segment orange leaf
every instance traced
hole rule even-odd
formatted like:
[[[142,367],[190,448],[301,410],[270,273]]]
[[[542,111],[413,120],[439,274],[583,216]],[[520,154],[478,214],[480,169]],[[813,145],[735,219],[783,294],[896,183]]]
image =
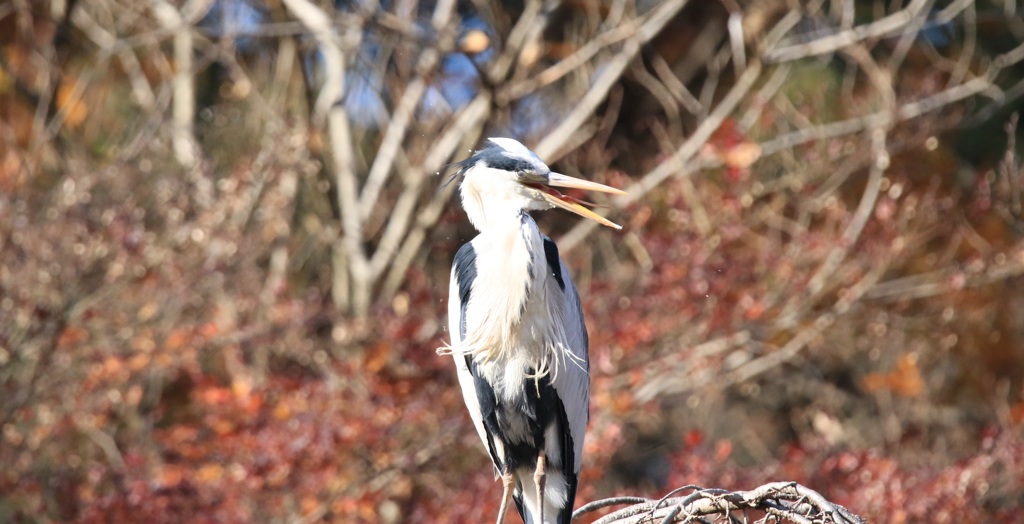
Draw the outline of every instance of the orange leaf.
[[[200,398],[202,402],[212,405],[223,404],[230,402],[234,397],[232,390],[222,387],[211,386],[203,388],[200,394]]]
[[[139,371],[149,365],[151,358],[148,354],[140,353],[141,354],[136,354],[130,358],[129,363],[128,363],[131,370],[135,371]]]
[[[320,505],[316,498],[308,495],[303,497],[300,503],[301,509],[301,513],[308,516],[312,514],[319,509]]]
[[[217,418],[212,423],[208,424],[215,433],[222,436],[227,435],[235,431],[236,425],[231,421],[225,418]]]
[[[89,334],[87,330],[79,327],[69,326],[63,331],[61,333],[58,339],[58,347],[63,348],[70,348],[88,340]]]
[[[163,487],[172,488],[180,484],[184,478],[185,474],[184,468],[182,466],[175,464],[165,464],[162,468],[159,474],[159,481]]]
[[[137,313],[137,317],[139,321],[144,322],[149,320],[155,316],[159,311],[159,307],[157,303],[153,301],[147,303],[140,308]]]
[[[196,473],[195,477],[198,482],[203,483],[209,483],[217,481],[223,477],[224,469],[221,465],[214,463],[210,463],[202,466]]]
[[[367,351],[364,360],[364,365],[367,370],[372,373],[378,373],[384,368],[388,361],[392,348],[391,344],[384,342],[379,342]]]
[[[1019,424],[1024,422],[1024,402],[1019,402],[1011,407],[1009,413],[1009,418],[1012,424]]]
[[[290,418],[292,414],[292,412],[288,404],[282,401],[277,404],[273,411],[273,415],[277,420],[284,421]]]
[[[107,377],[112,376],[118,374],[124,367],[123,363],[120,359],[113,357],[109,357],[104,360],[103,364],[103,368]]]
[[[80,92],[76,97],[75,88],[77,83],[77,79],[69,77],[58,88],[56,100],[57,106],[65,115],[65,122],[69,128],[73,128],[78,127],[85,119],[88,113],[86,105],[80,97]]]
[[[925,386],[917,362],[917,354],[910,353],[900,356],[897,362],[896,369],[885,373],[872,373],[865,376],[862,382],[867,392],[890,391],[898,396],[911,397],[920,395],[924,390]]]
[[[212,338],[217,335],[220,331],[218,327],[216,322],[211,321],[205,324],[200,327],[199,332],[203,337],[208,339]]]
[[[175,328],[168,336],[165,342],[165,346],[169,349],[174,350],[183,347],[188,341],[191,336],[189,332],[186,328]]]

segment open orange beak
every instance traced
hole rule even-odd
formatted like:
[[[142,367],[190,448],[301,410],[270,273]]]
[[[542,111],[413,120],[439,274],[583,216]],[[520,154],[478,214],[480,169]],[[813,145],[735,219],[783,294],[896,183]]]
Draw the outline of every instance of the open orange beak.
[[[543,199],[554,206],[572,212],[585,218],[593,220],[603,225],[617,229],[623,229],[620,225],[614,223],[583,206],[579,200],[562,194],[553,188],[574,188],[591,191],[622,195],[626,195],[624,191],[605,185],[553,172],[548,174],[542,183],[529,184],[540,191]]]

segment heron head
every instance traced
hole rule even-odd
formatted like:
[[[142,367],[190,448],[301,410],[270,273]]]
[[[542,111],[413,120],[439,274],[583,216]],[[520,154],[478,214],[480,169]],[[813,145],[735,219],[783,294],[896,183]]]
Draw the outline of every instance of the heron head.
[[[625,194],[625,192],[612,187],[554,172],[533,152],[516,140],[509,138],[489,138],[485,147],[466,159],[455,164],[459,169],[453,177],[464,176],[461,186],[464,206],[475,224],[471,207],[479,206],[482,214],[487,206],[497,206],[508,203],[521,209],[549,209],[553,207],[564,209],[607,226],[618,229],[622,227],[584,207],[583,202],[561,193],[557,188],[571,188],[615,194]]]

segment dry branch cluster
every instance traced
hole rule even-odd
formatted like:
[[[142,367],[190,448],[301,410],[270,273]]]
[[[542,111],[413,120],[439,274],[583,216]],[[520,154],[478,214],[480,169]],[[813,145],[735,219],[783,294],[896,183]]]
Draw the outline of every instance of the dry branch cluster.
[[[592,502],[574,511],[574,518],[605,507],[624,504],[632,504],[628,507],[615,511],[596,520],[594,524],[689,523],[715,521],[726,518],[731,522],[747,522],[753,513],[765,515],[757,522],[792,522],[800,524],[864,524],[862,520],[847,509],[830,502],[818,493],[796,483],[788,482],[773,482],[748,491],[731,491],[720,489],[707,489],[696,486],[686,486],[675,490],[658,500],[623,498],[613,498]],[[681,496],[686,490],[692,493]]]

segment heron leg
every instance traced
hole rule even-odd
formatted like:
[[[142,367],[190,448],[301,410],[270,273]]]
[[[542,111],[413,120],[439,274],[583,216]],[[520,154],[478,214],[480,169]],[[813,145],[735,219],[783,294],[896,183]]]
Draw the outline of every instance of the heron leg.
[[[546,457],[545,450],[542,448],[538,455],[537,466],[534,476],[534,480],[537,487],[537,497],[540,513],[539,518],[541,523],[545,523],[544,510],[546,505],[544,495],[546,479]]]
[[[501,475],[503,486],[503,493],[500,507],[497,519],[496,524],[503,524],[512,498],[514,479],[512,472],[506,472]]]

